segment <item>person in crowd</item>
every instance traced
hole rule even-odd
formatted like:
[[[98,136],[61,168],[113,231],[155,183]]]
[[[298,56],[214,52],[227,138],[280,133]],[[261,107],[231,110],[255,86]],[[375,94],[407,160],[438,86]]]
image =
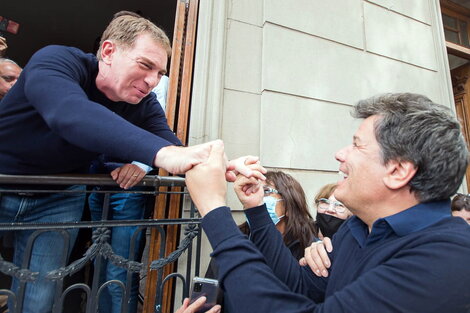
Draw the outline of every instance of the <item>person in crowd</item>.
[[[343,176],[335,191],[335,197],[347,206],[354,215],[346,221],[333,238],[334,249],[330,255],[332,265],[329,277],[316,277],[308,267],[300,267],[283,243],[282,237],[273,224],[262,200],[263,194],[262,184],[255,179],[239,175],[235,183],[237,194],[244,205],[251,232],[250,239],[242,235],[235,223],[225,202],[226,192],[223,142],[214,142],[209,158],[186,173],[186,183],[191,196],[203,218],[202,226],[214,250],[212,254],[219,266],[219,282],[239,312],[427,312],[442,312],[455,313],[468,311],[470,276],[470,229],[465,221],[451,217],[450,198],[460,186],[468,164],[468,150],[458,121],[449,109],[417,94],[400,93],[381,95],[357,102],[352,115],[363,120],[353,137],[352,143],[335,153]],[[205,300],[189,305],[186,300],[178,312],[191,312]],[[309,266],[311,261],[307,248],[306,257]]]
[[[142,187],[132,187],[128,186],[122,186],[130,192],[115,192],[121,189],[117,187],[95,187],[93,191],[101,191],[91,193],[88,199],[88,203],[92,221],[98,221],[103,219],[116,220],[138,220],[144,218],[145,211],[149,198],[138,191],[142,191]],[[142,233],[139,231],[137,226],[119,226],[110,228],[110,243],[114,253],[127,259],[134,261],[138,261],[140,256]],[[102,268],[100,272],[100,282],[103,283],[107,281],[116,280],[120,281],[124,284],[129,283],[130,287],[129,301],[125,304],[126,308],[125,311],[131,313],[135,313],[137,310],[139,287],[139,275],[135,273],[131,275],[131,280],[127,282],[127,269],[117,266],[106,260],[102,260]],[[149,167],[139,162],[135,162],[124,164],[116,160],[110,159],[103,155],[93,162],[91,170],[92,173],[109,173],[113,179],[117,179],[121,171],[128,171],[138,175],[136,181],[140,181],[147,173]],[[121,312],[121,307],[124,290],[119,283],[110,283],[101,293],[99,301],[99,313],[117,313]],[[105,195],[104,191],[112,191],[109,195],[109,203],[108,216],[103,216],[103,209],[105,202]],[[133,245],[134,249],[130,249]]]
[[[304,256],[304,250],[309,246],[311,242],[316,241],[318,237],[317,232],[317,228],[308,208],[304,190],[298,181],[290,175],[281,171],[269,171],[265,174],[266,180],[263,186],[264,194],[263,200],[272,222],[282,236],[284,244],[289,250],[294,258],[298,260]],[[215,262],[211,259],[206,276],[208,278],[218,278],[218,267]],[[238,227],[245,235],[250,236],[250,229],[249,224],[245,222]],[[230,308],[230,300],[224,300],[223,312],[235,312],[235,308]],[[218,295],[222,295],[221,291]]]
[[[158,101],[162,107],[165,112],[166,108],[167,98],[168,93],[169,83],[169,77],[165,75],[163,75],[159,83],[152,91],[153,92],[154,92],[156,96]]]
[[[334,191],[338,185],[334,183],[332,184],[328,184],[322,187],[315,197],[314,202],[316,209],[317,209],[316,222],[319,228],[319,238],[322,239],[326,237],[332,238],[333,236],[346,219],[353,215],[339,200],[338,202],[334,196]]]
[[[55,45],[43,48],[36,52],[25,67],[14,86],[0,104],[0,173],[14,175],[39,175],[69,173],[87,173],[91,162],[101,154],[123,160],[135,160],[151,166],[162,168],[173,174],[181,174],[207,158],[214,142],[188,147],[179,147],[180,143],[168,126],[164,113],[151,91],[166,72],[167,64],[171,49],[168,39],[164,32],[147,19],[124,15],[111,21],[103,34],[97,55],[87,54],[75,48]],[[8,189],[18,189],[18,185],[1,185],[3,190],[0,211],[0,223],[23,222],[27,223],[74,222],[81,220],[85,199],[85,186],[77,185],[64,187],[64,192],[47,195],[39,193],[7,193]],[[16,303],[17,311],[41,313],[51,312],[54,296],[55,283],[45,277],[48,272],[65,265],[64,251],[56,247],[73,247],[77,230],[68,230],[71,239],[67,243],[58,232],[43,232],[35,239],[31,252],[29,270],[40,274],[34,282],[28,282],[24,291],[24,301]],[[21,267],[31,230],[15,231],[15,248],[14,263]],[[228,162],[227,180],[233,180],[237,171],[258,175],[246,167],[257,158],[247,157]],[[119,184],[128,188],[134,185],[140,176],[132,171],[120,171],[115,179]],[[13,292],[18,291],[19,282],[15,277],[12,287]],[[28,187],[44,190],[44,186]]]
[[[0,58],[0,99],[1,101],[16,82],[22,70],[20,66],[19,66],[12,60],[4,58]]]
[[[452,215],[454,216],[463,218],[470,226],[470,196],[469,194],[465,194],[457,193],[452,200],[451,207]]]
[[[5,56],[7,48],[8,48],[8,46],[5,38],[0,34],[0,58]]]
[[[119,160],[105,155],[100,155],[91,165],[90,172],[96,174],[110,174],[113,179],[118,179],[121,172],[129,172],[136,177],[135,183],[122,184],[121,180],[117,181],[123,189],[136,192],[117,192],[119,187],[106,187],[95,186],[93,191],[115,191],[109,194],[109,207],[108,216],[103,216],[103,210],[105,194],[101,192],[94,192],[89,195],[88,202],[92,221],[98,221],[102,219],[119,220],[138,220],[143,218],[148,199],[145,195],[138,192],[143,187],[131,187],[140,180],[153,168],[140,162]],[[133,236],[139,227],[136,226],[112,227],[110,235],[110,243],[114,253],[127,259],[138,260],[142,236],[141,232]],[[104,313],[121,313],[121,306],[124,290],[120,284],[111,283],[102,291],[99,301],[99,312]],[[100,273],[100,282],[117,280],[127,284],[127,270],[103,259]],[[133,313],[137,311],[139,285],[138,274],[131,275],[129,300],[125,305],[125,312]],[[115,19],[126,15],[138,19],[142,17],[138,14],[130,11],[121,11],[112,16]],[[170,43],[165,37],[165,45],[169,47]],[[157,102],[161,104],[157,93]],[[132,252],[130,246],[135,246]],[[162,84],[160,79],[158,85]]]

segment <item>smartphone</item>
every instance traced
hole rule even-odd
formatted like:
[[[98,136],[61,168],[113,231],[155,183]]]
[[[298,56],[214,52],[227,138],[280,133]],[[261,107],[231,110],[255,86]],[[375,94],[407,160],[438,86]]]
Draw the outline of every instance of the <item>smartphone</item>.
[[[217,280],[213,279],[194,277],[193,279],[192,286],[191,290],[190,303],[192,303],[202,296],[205,296],[207,300],[203,306],[194,313],[202,313],[207,311],[213,307],[217,302],[218,292],[219,288],[219,284]]]

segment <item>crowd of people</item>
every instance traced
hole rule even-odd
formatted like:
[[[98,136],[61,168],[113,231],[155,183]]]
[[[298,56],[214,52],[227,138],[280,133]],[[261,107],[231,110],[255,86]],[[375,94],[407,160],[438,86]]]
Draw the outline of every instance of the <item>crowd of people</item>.
[[[48,46],[35,53],[23,70],[11,59],[0,58],[0,173],[17,175],[69,173],[107,173],[125,190],[132,189],[152,168],[162,168],[173,174],[186,174],[187,187],[203,219],[202,226],[213,248],[212,259],[205,276],[218,279],[223,293],[221,303],[207,312],[456,312],[466,312],[470,305],[470,272],[467,265],[470,259],[470,195],[456,194],[468,164],[468,151],[457,120],[446,108],[421,95],[402,93],[381,95],[358,102],[353,109],[353,116],[363,120],[354,136],[352,144],[338,151],[335,157],[344,176],[339,182],[325,185],[317,193],[310,211],[303,188],[293,176],[278,170],[265,171],[258,158],[249,156],[228,161],[221,140],[185,148],[167,125],[163,104],[152,91],[165,75],[171,48],[167,35],[147,19],[128,11],[116,14],[102,35],[96,56],[71,47]],[[75,222],[80,220],[87,200],[93,221],[103,219],[103,193],[95,192],[86,198],[84,185],[65,186],[63,192],[49,195],[34,192],[29,194],[6,193],[1,196],[0,222]],[[28,267],[41,275],[36,282],[26,284],[24,303],[18,305],[23,313],[51,313],[54,300],[55,283],[43,277],[47,272],[65,265],[62,252],[55,247],[64,245],[62,235],[47,231],[36,238]],[[131,193],[115,193],[109,201],[113,219],[142,219],[146,197]],[[111,247],[120,255],[128,257],[135,227],[117,227],[111,233]],[[237,227],[226,204],[226,181],[232,182],[248,222]],[[121,289],[111,283],[100,299],[99,312],[121,312]],[[14,264],[23,265],[23,254],[33,231],[23,230],[14,232]],[[126,271],[108,263],[102,273],[101,281],[116,280],[126,283]],[[191,304],[186,299],[178,312],[192,313],[206,301],[203,297]],[[138,287],[133,280],[128,311],[135,313]],[[68,230],[70,238],[69,254],[77,235],[76,231]],[[19,290],[19,281],[13,278],[12,291]],[[6,50],[6,42],[0,39],[0,54]],[[7,191],[15,186],[0,186]]]

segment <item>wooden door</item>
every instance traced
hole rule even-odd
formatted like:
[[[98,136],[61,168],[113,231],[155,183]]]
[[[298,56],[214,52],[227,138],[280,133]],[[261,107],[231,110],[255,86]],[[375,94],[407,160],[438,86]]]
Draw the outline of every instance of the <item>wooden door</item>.
[[[469,108],[470,100],[470,79],[469,81],[470,73],[470,65],[468,63],[451,71],[452,80],[455,104],[457,115],[461,123],[463,132],[468,146],[470,146],[470,106]],[[468,167],[466,174],[467,188],[470,188],[470,167]]]
[[[190,106],[192,79],[199,0],[179,0],[177,5],[172,50],[168,95],[166,110],[166,114],[169,125],[183,144],[187,146],[190,111]],[[182,216],[182,197],[179,193],[183,191],[180,187],[160,187],[161,192],[156,199],[154,214],[154,219],[176,219]],[[151,233],[151,240],[149,252],[149,262],[160,258],[160,248],[163,243],[165,248],[164,254],[166,258],[178,246],[180,229],[177,225],[166,226],[166,239],[162,238],[159,232],[154,228]],[[148,274],[144,300],[143,313],[155,312],[155,301],[157,277],[157,272],[148,270]],[[170,313],[173,309],[172,305],[174,296],[174,281],[170,280],[164,287],[162,305],[159,312]],[[176,269],[175,263],[171,263],[163,268],[163,277],[167,276]],[[169,176],[168,172],[160,169],[159,176]],[[177,192],[169,195],[164,192]]]

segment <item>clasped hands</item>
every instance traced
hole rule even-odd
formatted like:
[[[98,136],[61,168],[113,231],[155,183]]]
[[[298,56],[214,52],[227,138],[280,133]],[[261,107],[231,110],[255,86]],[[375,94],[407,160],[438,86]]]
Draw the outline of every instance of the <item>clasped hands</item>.
[[[258,157],[250,156],[241,157],[231,161],[228,161],[225,155],[223,142],[220,140],[215,140],[212,144],[208,157],[206,160],[196,165],[186,172],[186,184],[192,199],[198,209],[202,217],[214,209],[226,205],[227,181],[231,182],[235,182],[235,189],[239,188],[247,196],[260,192],[261,182],[265,180],[265,176],[266,170],[260,165]],[[252,204],[246,203],[240,199],[245,206]],[[239,193],[236,194],[240,197]],[[260,203],[256,203],[254,206]]]

